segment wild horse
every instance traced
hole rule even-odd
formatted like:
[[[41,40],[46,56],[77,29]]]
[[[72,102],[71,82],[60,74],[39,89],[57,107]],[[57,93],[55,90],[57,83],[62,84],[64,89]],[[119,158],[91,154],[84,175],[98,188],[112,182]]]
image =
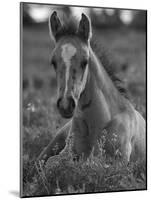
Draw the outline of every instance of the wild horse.
[[[103,64],[91,47],[90,41],[92,36],[91,27],[91,23],[88,17],[83,13],[77,29],[72,23],[62,24],[55,10],[49,20],[49,24],[50,34],[56,44],[51,56],[51,64],[53,66],[56,73],[58,89],[58,94],[57,107],[62,117],[71,119],[64,127],[60,129],[56,136],[43,151],[38,159],[46,161],[49,157],[63,152],[68,148],[71,137],[72,139],[71,152],[79,157],[88,158],[92,151],[97,155],[99,146],[98,145],[99,138],[101,138],[104,129],[106,130],[105,141],[105,146],[106,154],[115,155],[117,151],[121,153],[121,158],[127,163],[132,159],[136,160],[138,159],[145,160],[146,146],[146,134],[145,121],[141,115],[133,106],[130,102],[121,92],[120,88],[113,77],[113,74],[109,73],[107,69],[109,66]],[[111,141],[116,138],[116,148],[112,149]]]

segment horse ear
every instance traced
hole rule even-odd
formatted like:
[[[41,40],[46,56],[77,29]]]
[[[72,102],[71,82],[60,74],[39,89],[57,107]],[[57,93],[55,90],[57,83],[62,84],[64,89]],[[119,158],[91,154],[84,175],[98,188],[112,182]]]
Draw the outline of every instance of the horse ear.
[[[56,36],[59,31],[61,30],[62,26],[62,25],[58,16],[57,17],[57,13],[55,10],[50,17],[49,20],[49,27],[50,35],[53,36],[53,37],[56,41]]]
[[[78,32],[79,36],[83,38],[83,39],[87,41],[91,38],[91,33],[92,35],[91,30],[91,23],[89,19],[86,15],[82,13],[82,15],[79,25]]]

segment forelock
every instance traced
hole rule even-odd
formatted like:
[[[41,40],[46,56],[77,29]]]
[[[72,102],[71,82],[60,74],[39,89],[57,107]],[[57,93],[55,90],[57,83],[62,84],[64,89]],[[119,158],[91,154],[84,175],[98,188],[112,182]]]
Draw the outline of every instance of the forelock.
[[[85,39],[84,41],[83,38],[80,37],[77,31],[78,29],[78,20],[74,17],[75,18],[71,17],[72,18],[68,19],[65,17],[63,17],[62,22],[62,27],[56,35],[56,41],[57,41],[63,37],[77,37],[82,41],[85,43]]]

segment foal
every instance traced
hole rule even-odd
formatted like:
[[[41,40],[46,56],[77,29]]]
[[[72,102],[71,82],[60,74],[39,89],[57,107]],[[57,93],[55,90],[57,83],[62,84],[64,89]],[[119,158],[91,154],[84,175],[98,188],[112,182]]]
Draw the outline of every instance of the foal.
[[[145,159],[146,146],[145,129],[145,121],[139,112],[135,110],[133,106],[129,101],[129,100],[122,95],[109,75],[102,63],[95,54],[90,45],[91,34],[91,23],[87,16],[83,14],[79,23],[77,30],[75,30],[69,26],[62,25],[62,24],[56,12],[54,12],[49,19],[49,26],[51,35],[55,42],[55,47],[52,54],[51,62],[56,72],[58,87],[58,94],[57,107],[62,117],[72,119],[64,127],[60,129],[56,136],[44,150],[39,157],[39,160],[46,160],[51,156],[60,152],[64,149],[68,148],[68,140],[70,144],[70,139],[72,136],[72,143],[71,150],[75,156],[82,156],[87,159],[92,151],[97,155],[99,147],[98,142],[99,138],[103,135],[103,130],[105,129],[107,133],[105,136],[106,141],[104,146],[106,154],[115,155],[117,151],[119,151],[124,161],[128,162],[132,159]],[[116,144],[114,150],[111,144],[111,139],[116,139]]]

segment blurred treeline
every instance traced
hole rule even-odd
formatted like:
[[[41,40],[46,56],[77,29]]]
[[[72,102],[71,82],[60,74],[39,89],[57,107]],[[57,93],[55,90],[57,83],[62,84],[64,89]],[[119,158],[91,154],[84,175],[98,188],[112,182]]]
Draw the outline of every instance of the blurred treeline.
[[[92,26],[98,28],[116,28],[125,27],[142,30],[146,31],[146,25],[147,19],[146,21],[147,16],[147,12],[144,10],[131,10],[117,9],[97,8],[92,8],[88,7],[86,8],[85,8],[87,13],[90,17],[91,18]],[[35,21],[31,14],[31,9],[34,4],[23,4],[23,25],[26,26],[36,25],[43,24],[47,23],[47,20],[40,22]],[[51,12],[54,8],[64,15],[66,15],[69,19],[73,14],[73,7],[58,5],[60,6],[47,6],[43,4],[36,4],[37,8],[40,7],[49,7]],[[129,14],[130,21],[128,21],[128,24],[125,20],[124,22],[124,17]]]

